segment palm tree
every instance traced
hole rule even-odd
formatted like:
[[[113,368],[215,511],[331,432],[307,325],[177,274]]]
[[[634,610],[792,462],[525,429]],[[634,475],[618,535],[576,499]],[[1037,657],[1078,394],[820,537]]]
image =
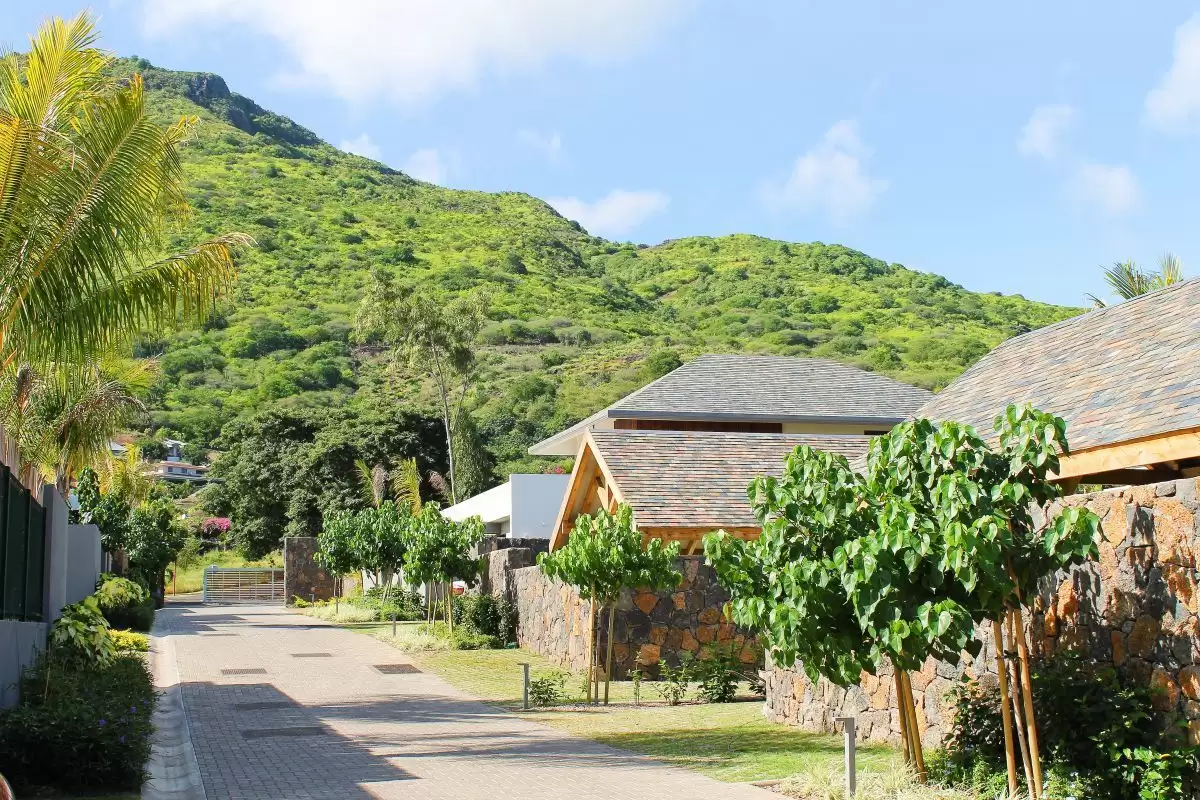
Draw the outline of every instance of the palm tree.
[[[1144,271],[1133,261],[1116,262],[1112,268],[1104,270],[1104,278],[1116,294],[1125,301],[1183,281],[1182,261],[1169,251],[1159,258],[1159,268],[1157,272]],[[1096,295],[1088,294],[1088,298],[1096,308],[1106,307],[1107,303]]]
[[[91,16],[84,12],[71,20],[49,19],[31,39],[29,53],[0,56],[0,286],[0,365],[6,367],[86,360],[122,348],[143,329],[206,319],[233,279],[232,252],[251,241],[241,233],[221,236],[162,257],[164,224],[186,211],[179,148],[194,121],[186,118],[164,129],[148,116],[143,83],[139,75],[119,82],[105,72],[112,58],[95,47],[97,36]]]
[[[115,495],[131,507],[137,507],[148,499],[155,482],[153,478],[147,473],[146,464],[142,459],[140,449],[133,445],[129,445],[122,456],[113,456],[106,460],[98,473],[100,481],[99,486],[102,493]]]
[[[136,396],[149,386],[156,366],[154,362],[111,358],[84,362],[53,362],[40,372],[27,365],[0,372],[0,425],[17,443],[23,461],[36,467],[46,482],[54,484],[66,496],[70,478],[86,467],[103,469],[109,458],[111,437],[136,419],[145,409]]]

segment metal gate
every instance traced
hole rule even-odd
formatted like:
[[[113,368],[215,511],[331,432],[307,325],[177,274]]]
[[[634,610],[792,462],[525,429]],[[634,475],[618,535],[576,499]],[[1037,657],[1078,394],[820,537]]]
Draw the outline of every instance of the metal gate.
[[[285,601],[284,569],[280,568],[225,568],[211,566],[203,572],[203,603],[281,603]]]

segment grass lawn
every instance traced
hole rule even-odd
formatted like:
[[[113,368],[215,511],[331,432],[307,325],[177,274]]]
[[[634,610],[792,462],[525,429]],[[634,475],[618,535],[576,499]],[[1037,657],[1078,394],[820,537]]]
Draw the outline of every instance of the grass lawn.
[[[762,700],[746,695],[741,701],[727,704],[684,704],[672,707],[661,702],[651,682],[641,684],[642,705],[634,706],[631,682],[613,682],[608,708],[580,705],[530,711],[524,717],[617,747],[698,771],[724,781],[753,781],[782,778],[805,771],[841,769],[842,737],[808,733],[768,722],[761,716]],[[416,634],[417,623],[399,623],[397,638],[391,638],[391,623],[346,626],[401,648],[424,670],[438,674],[453,685],[492,704],[511,709],[520,709],[522,689],[521,661],[531,661],[534,678],[557,669],[549,660],[519,649],[463,651],[415,649],[429,644]],[[897,751],[889,746],[859,745],[858,756],[861,771],[888,771],[899,758]],[[583,698],[582,677],[572,676],[564,687],[569,696]]]
[[[214,550],[204,554],[194,563],[178,569],[175,581],[168,580],[166,586],[167,595],[176,593],[183,594],[201,591],[203,584],[203,571],[212,565],[223,567],[282,567],[282,557],[280,553],[271,553],[264,559],[248,561],[236,551],[218,551]]]

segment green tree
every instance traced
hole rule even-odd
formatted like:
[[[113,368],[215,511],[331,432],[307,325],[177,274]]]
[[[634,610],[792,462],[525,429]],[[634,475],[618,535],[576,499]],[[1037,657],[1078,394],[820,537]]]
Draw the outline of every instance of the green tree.
[[[1097,519],[1085,509],[1070,507],[1042,520],[1032,512],[1060,495],[1061,489],[1047,479],[1068,447],[1063,420],[1032,409],[1010,406],[996,421],[998,447],[992,448],[969,426],[915,419],[872,441],[864,475],[856,475],[843,457],[800,447],[788,458],[783,477],[756,478],[748,492],[763,529],[760,538],[749,543],[719,532],[706,537],[705,552],[732,597],[735,621],[758,631],[776,663],[788,667],[799,659],[812,680],[822,676],[842,686],[856,682],[863,671],[874,673],[885,660],[893,664],[907,750],[920,769],[921,755],[906,673],[931,658],[956,662],[962,650],[978,652],[975,626],[992,619],[998,635],[1000,618],[1015,619],[1017,642],[1024,654],[1024,634],[1019,628],[1020,611],[1032,602],[1038,580],[1055,570],[1094,556]],[[1035,724],[1027,702],[1025,724],[1033,769],[1030,785],[1039,781]],[[1028,687],[1028,662],[1024,655],[1018,670],[1019,682]]]
[[[110,457],[110,440],[117,432],[138,419],[145,408],[136,395],[148,388],[154,363],[110,358],[80,362],[53,362],[38,370],[26,364],[0,371],[0,425],[17,441],[23,462],[37,466],[46,481],[54,484],[65,497],[69,478],[87,467],[105,468]]]
[[[229,287],[233,276],[232,253],[250,240],[241,234],[218,236],[181,251],[162,255],[166,224],[186,210],[179,150],[194,120],[186,119],[164,128],[147,112],[143,81],[137,76],[126,82],[115,81],[106,73],[112,59],[94,46],[98,35],[87,13],[69,20],[49,19],[31,39],[27,54],[8,53],[0,61],[0,220],[0,284],[0,364],[42,366],[55,361],[78,362],[127,346],[140,331],[185,322],[202,323]]]
[[[173,501],[166,497],[154,497],[136,508],[131,512],[125,550],[129,557],[131,574],[149,586],[157,601],[161,602],[164,591],[165,572],[184,545],[187,533],[179,519],[179,512]]]
[[[477,578],[480,566],[479,560],[471,556],[471,549],[483,538],[484,526],[477,516],[458,522],[443,517],[438,503],[425,503],[415,518],[405,560],[405,578],[413,584],[424,584],[428,587],[438,584],[452,585],[454,581],[463,581],[470,584]],[[446,620],[452,632],[454,624],[453,605],[448,595],[443,603]],[[433,603],[430,599],[428,611],[432,614]]]
[[[96,524],[100,531],[102,548],[110,553],[125,549],[127,543],[131,506],[121,495],[113,493],[102,493],[100,478],[92,468],[84,468],[76,481],[76,495],[79,505],[79,511],[74,514],[76,522]]]
[[[1110,268],[1104,270],[1104,278],[1114,292],[1122,299],[1128,300],[1183,281],[1182,263],[1178,257],[1169,252],[1160,257],[1158,271],[1144,271],[1132,260],[1117,262]],[[1106,301],[1090,293],[1087,297],[1094,307],[1101,308],[1108,306]]]
[[[382,601],[386,603],[391,584],[403,567],[415,520],[409,507],[385,500],[377,507],[370,507],[354,512],[335,513],[325,519],[323,528],[318,537],[318,559],[327,569],[339,575],[358,570],[365,570],[373,576],[376,585],[382,587]]]
[[[363,339],[382,341],[392,349],[394,358],[405,361],[409,367],[430,377],[436,385],[447,445],[451,502],[458,501],[455,433],[464,410],[468,392],[476,377],[477,361],[475,345],[486,318],[488,299],[486,293],[478,292],[445,301],[417,288],[397,286],[391,273],[381,269],[372,271],[372,281],[359,311],[358,332]]]
[[[612,670],[614,626],[616,603],[624,588],[648,587],[657,590],[677,587],[683,575],[673,566],[680,550],[678,541],[665,546],[660,539],[651,539],[643,545],[643,535],[634,527],[632,508],[622,503],[613,515],[601,509],[596,515],[582,515],[576,518],[573,529],[566,545],[551,553],[539,555],[539,565],[546,576],[563,582],[575,588],[582,599],[589,600],[592,638],[589,654],[589,685],[592,699],[598,699],[598,675],[595,668],[598,644],[595,634],[598,606],[608,605],[608,643],[605,661],[604,701],[607,705]]]

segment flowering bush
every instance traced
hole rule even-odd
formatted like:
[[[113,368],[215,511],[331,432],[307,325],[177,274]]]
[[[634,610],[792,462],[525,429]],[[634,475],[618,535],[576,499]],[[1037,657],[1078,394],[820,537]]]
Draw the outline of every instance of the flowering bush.
[[[18,788],[53,787],[64,790],[92,789],[135,790],[144,782],[144,766],[150,754],[151,720],[156,694],[143,656],[123,652],[104,664],[65,664],[43,658],[22,680],[21,705],[0,712],[0,760],[6,777]]]

